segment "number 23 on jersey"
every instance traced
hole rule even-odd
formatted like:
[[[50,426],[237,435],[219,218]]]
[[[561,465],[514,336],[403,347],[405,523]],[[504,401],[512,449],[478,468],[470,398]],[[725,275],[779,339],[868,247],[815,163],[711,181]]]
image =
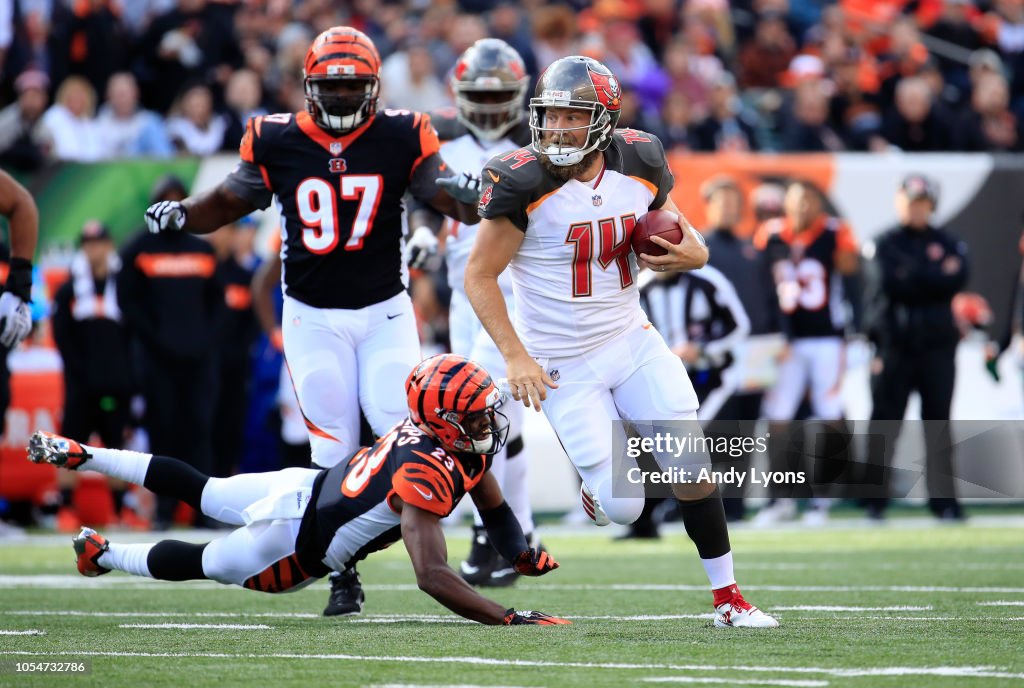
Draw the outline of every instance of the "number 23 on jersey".
[[[303,225],[302,239],[305,246],[311,253],[324,254],[334,250],[338,243],[341,230],[342,218],[352,217],[343,250],[356,251],[362,249],[365,239],[373,229],[373,223],[380,200],[383,183],[382,175],[341,175],[337,190],[329,181],[316,177],[305,178],[296,189],[296,206]],[[353,212],[350,204],[356,204]]]

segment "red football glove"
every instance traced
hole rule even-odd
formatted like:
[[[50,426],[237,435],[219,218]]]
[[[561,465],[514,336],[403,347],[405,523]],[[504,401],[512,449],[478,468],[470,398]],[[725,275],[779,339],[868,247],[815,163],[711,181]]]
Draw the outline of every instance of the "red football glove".
[[[504,618],[504,625],[570,625],[573,623],[566,619],[551,616],[542,612],[525,610],[523,611],[517,611],[513,608],[506,611]]]
[[[558,562],[550,555],[546,551],[532,548],[519,554],[513,563],[514,569],[520,574],[526,576],[541,576],[559,567]]]

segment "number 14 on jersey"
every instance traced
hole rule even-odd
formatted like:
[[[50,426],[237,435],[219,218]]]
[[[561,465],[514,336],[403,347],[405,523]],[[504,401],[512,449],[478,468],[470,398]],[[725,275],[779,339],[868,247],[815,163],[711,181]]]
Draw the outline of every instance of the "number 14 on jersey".
[[[573,268],[573,297],[588,297],[592,295],[592,272],[593,258],[596,250],[600,269],[607,270],[614,261],[618,270],[620,281],[620,288],[624,289],[633,283],[628,258],[631,248],[630,238],[636,223],[636,218],[633,213],[616,218],[606,218],[597,221],[597,240],[599,245],[595,248],[594,223],[589,221],[571,224],[565,241],[574,245]]]

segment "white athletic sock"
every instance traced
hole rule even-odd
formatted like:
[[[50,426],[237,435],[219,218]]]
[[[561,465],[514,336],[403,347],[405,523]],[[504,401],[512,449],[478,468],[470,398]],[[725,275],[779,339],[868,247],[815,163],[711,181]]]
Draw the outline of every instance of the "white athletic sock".
[[[84,465],[84,469],[97,471],[105,475],[121,479],[136,485],[143,485],[152,455],[135,451],[110,449],[82,445],[84,450],[93,455]]]
[[[501,486],[507,502],[515,514],[524,533],[528,534],[533,532],[535,528],[530,500],[528,482],[528,457],[525,450],[513,458],[506,460],[506,464],[504,481]]]
[[[103,553],[97,560],[100,565],[106,568],[122,571],[138,576],[153,577],[148,568],[148,554],[155,544],[117,544],[111,543],[107,552]]]
[[[732,550],[723,555],[712,559],[701,559],[702,564],[710,581],[712,590],[715,590],[732,585],[736,583],[734,574]]]
[[[507,449],[504,447],[490,458],[491,465],[489,471],[498,483],[507,501],[508,501],[508,495],[505,491],[505,474],[507,462]],[[474,526],[483,527],[483,522],[475,503],[472,505]]]

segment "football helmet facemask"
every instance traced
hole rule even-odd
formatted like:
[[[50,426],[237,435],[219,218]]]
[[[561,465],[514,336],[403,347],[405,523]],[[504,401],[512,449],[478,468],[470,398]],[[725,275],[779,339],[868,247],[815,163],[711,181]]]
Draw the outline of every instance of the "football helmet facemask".
[[[463,357],[452,354],[442,354],[424,360],[414,368],[406,382],[407,400],[412,421],[425,432],[439,441],[445,448],[457,452],[483,454],[495,454],[505,444],[509,426],[508,418],[499,410],[505,398],[488,373],[479,365]]]
[[[324,128],[335,133],[344,134],[355,130],[376,113],[379,97],[381,60],[375,45],[365,34],[351,27],[332,27],[322,33],[315,39],[307,53],[304,65],[304,87],[307,109],[317,123]]]
[[[604,150],[609,146],[620,115],[621,105],[621,88],[617,79],[605,65],[594,59],[582,56],[569,56],[553,62],[541,76],[529,104],[531,136],[534,148],[554,165],[569,166],[580,162],[591,151]],[[547,108],[579,108],[590,113],[589,125],[570,129],[553,129],[546,126],[545,115]],[[564,132],[586,129],[587,137],[582,147],[566,141]]]
[[[523,60],[511,46],[499,39],[487,38],[477,41],[462,54],[455,65],[450,82],[455,96],[459,120],[479,139],[485,141],[497,141],[523,119],[523,98],[528,87],[529,80]]]

